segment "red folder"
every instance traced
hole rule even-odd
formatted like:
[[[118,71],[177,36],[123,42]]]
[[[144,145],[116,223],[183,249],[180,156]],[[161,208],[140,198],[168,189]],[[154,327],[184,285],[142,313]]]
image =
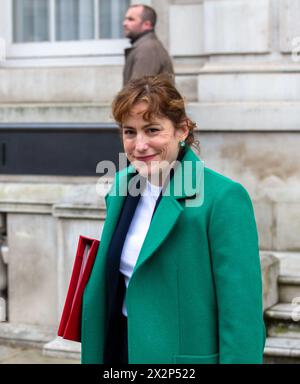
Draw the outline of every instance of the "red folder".
[[[79,238],[73,269],[61,319],[58,331],[58,335],[66,339],[81,342],[81,326],[82,302],[84,290],[87,283],[93,266],[100,242],[97,240],[81,236]]]

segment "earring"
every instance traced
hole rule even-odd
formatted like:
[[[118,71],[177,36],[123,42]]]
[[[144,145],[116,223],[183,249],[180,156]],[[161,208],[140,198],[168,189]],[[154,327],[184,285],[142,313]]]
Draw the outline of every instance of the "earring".
[[[179,146],[182,148],[184,148],[186,144],[184,140],[182,140],[179,142]]]

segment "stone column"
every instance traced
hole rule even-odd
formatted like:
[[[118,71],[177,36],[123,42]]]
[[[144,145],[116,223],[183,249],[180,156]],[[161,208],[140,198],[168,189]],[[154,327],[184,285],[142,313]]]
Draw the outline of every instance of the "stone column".
[[[91,199],[87,199],[87,195],[90,195],[91,189],[89,192],[85,187],[75,195],[67,197],[68,203],[62,203],[54,205],[53,210],[53,216],[57,218],[58,260],[57,280],[58,282],[58,312],[57,325],[59,323],[66,297],[74,262],[78,241],[79,235],[86,236],[91,238],[100,239],[104,222],[106,215],[104,201],[97,203]],[[80,343],[67,340],[56,336],[53,340],[44,345],[43,351],[44,355],[65,358],[80,358],[81,347]],[[89,200],[89,204],[83,202]]]

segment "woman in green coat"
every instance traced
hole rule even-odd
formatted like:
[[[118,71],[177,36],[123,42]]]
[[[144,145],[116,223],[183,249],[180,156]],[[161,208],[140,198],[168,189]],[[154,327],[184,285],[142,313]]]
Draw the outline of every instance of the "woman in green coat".
[[[130,81],[116,97],[113,104],[113,114],[120,127],[124,150],[131,165],[116,174],[113,186],[106,197],[107,215],[96,260],[88,283],[85,289],[82,312],[82,363],[171,363],[210,364],[262,363],[265,338],[265,329],[263,319],[262,288],[258,238],[252,203],[247,192],[242,185],[203,166],[202,162],[192,149],[195,124],[187,117],[183,99],[171,82],[162,76],[150,77]],[[125,287],[122,308],[117,309],[119,322],[112,320],[110,309],[116,304],[111,295],[109,275],[110,261],[119,252],[117,267]],[[141,189],[140,198],[129,219],[125,207],[131,189]],[[121,241],[121,220],[129,221],[125,236]],[[114,358],[108,356],[108,349],[113,349]],[[137,177],[147,183],[135,182]]]

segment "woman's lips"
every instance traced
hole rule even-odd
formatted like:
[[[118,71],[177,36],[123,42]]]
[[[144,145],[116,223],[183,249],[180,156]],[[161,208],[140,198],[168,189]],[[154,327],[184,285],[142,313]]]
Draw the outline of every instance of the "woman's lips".
[[[139,161],[143,161],[145,162],[150,161],[157,155],[155,154],[153,155],[152,155],[140,157],[135,156],[135,159]]]

